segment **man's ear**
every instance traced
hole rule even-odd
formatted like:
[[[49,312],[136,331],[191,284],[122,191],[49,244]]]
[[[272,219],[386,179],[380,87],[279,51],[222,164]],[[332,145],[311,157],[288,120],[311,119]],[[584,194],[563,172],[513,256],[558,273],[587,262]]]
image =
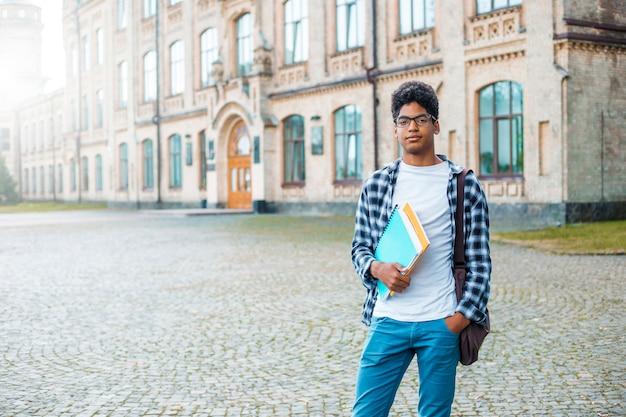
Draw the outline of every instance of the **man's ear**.
[[[433,122],[434,124],[434,130],[433,128],[434,134],[438,134],[440,133],[440,129],[439,120],[437,120]]]

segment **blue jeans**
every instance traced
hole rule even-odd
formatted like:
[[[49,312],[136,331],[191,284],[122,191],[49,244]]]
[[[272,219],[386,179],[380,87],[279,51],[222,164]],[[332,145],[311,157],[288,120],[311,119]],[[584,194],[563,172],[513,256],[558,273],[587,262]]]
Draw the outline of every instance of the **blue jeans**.
[[[454,397],[455,387],[456,369],[459,358],[458,335],[450,331],[443,319],[425,322],[402,322],[387,318],[374,317],[366,339],[358,374],[356,386],[356,401],[353,408],[353,417],[384,417],[388,415],[403,376],[414,356],[417,355],[419,378],[419,392],[418,415],[422,417],[449,417]]]

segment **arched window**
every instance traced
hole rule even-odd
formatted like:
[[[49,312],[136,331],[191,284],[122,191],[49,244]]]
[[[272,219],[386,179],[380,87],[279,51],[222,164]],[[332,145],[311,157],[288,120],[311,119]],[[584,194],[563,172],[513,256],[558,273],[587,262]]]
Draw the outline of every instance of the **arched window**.
[[[118,80],[119,96],[118,107],[121,109],[127,107],[128,101],[128,65],[126,61],[122,61],[118,66]]]
[[[24,192],[25,194],[29,194],[29,170],[27,167],[24,171],[24,188],[23,186]]]
[[[516,82],[508,81],[502,81],[488,86],[479,91],[479,125],[480,159],[480,174],[484,176],[517,176],[523,174],[523,107],[522,86]]]
[[[252,71],[253,55],[252,21],[250,13],[246,13],[239,18],[236,23],[236,44],[237,60],[236,64],[237,72],[237,76],[247,75]]]
[[[489,13],[495,10],[516,6],[522,4],[522,0],[476,0],[476,10],[477,14]]]
[[[102,157],[99,153],[95,157],[95,170],[96,186],[96,190],[100,192],[103,188],[103,186]]]
[[[119,182],[120,190],[127,190],[129,185],[128,157],[128,146],[126,143],[122,143],[119,147],[120,173]]]
[[[152,189],[154,186],[153,154],[153,142],[150,138],[143,141],[142,152],[143,150],[143,190]]]
[[[208,86],[214,83],[210,76],[213,62],[215,62],[218,58],[217,29],[213,28],[209,28],[201,34],[200,43],[201,51],[201,86],[204,87]]]
[[[170,165],[169,169],[170,175],[170,188],[178,188],[182,186],[182,162],[181,139],[180,135],[177,134],[170,136],[169,141]]]
[[[305,182],[305,152],[304,129],[304,118],[299,115],[293,115],[284,120],[283,127],[284,153],[284,183]]]
[[[88,168],[88,159],[86,156],[82,158],[81,162],[82,166],[82,185],[81,183],[83,192],[88,190],[89,181]]]
[[[146,53],[143,58],[144,72],[144,102],[150,102],[156,100],[157,90],[157,69],[156,54],[153,50]]]
[[[170,48],[170,92],[172,96],[183,93],[185,86],[185,77],[184,54],[184,42],[180,40],[173,43]]]
[[[362,177],[362,145],[361,110],[359,106],[355,105],[348,105],[336,111],[334,115],[335,155],[335,180],[339,181],[346,180],[360,180]]]
[[[308,32],[308,0],[289,0],[284,4],[285,26],[284,34],[285,50],[285,64],[290,65],[294,63],[306,61],[308,58],[308,49],[309,45]]]
[[[71,191],[76,191],[76,186],[77,182],[76,177],[76,165],[74,159],[70,159],[70,178],[71,182],[70,187],[71,185]]]

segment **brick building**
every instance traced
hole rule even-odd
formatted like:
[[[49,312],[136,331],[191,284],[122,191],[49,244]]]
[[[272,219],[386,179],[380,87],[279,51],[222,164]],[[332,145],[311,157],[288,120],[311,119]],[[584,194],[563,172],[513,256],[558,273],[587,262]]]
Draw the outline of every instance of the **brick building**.
[[[488,195],[495,229],[524,228],[582,220],[623,218],[626,206],[625,155],[626,117],[626,3],[622,0],[535,0],[340,0],[332,1],[310,0],[65,0],[63,8],[67,75],[64,90],[23,103],[17,112],[18,128],[11,146],[24,200],[105,201],[112,206],[148,207],[234,207],[268,211],[328,212],[353,213],[364,177],[399,156],[390,113],[390,94],[401,82],[417,79],[431,84],[439,94],[441,131],[437,140],[437,151],[476,171]],[[1,11],[22,1],[2,0]]]

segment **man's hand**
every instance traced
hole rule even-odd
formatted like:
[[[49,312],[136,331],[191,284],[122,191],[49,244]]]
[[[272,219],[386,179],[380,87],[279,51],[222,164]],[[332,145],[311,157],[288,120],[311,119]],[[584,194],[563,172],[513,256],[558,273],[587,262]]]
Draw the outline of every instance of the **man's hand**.
[[[407,270],[403,266],[395,262],[385,262],[373,261],[370,266],[370,273],[376,278],[383,282],[390,291],[401,293],[406,290],[410,283],[410,276],[402,273]]]
[[[454,333],[458,334],[466,327],[471,323],[461,312],[456,312],[455,314],[449,317],[445,318],[446,324],[450,330]]]

